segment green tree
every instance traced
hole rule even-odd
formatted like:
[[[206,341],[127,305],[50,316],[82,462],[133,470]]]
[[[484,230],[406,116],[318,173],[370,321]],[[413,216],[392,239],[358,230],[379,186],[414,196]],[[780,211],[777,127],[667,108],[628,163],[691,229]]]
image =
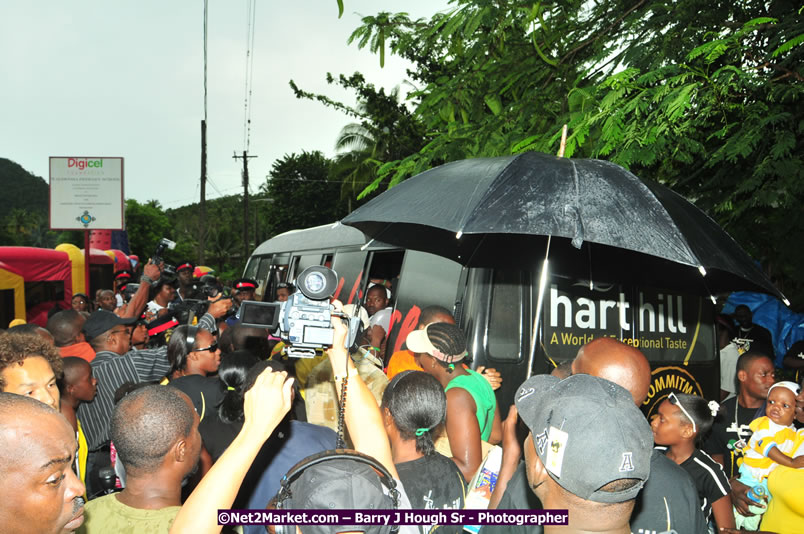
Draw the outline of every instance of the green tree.
[[[142,204],[133,199],[127,199],[125,203],[125,216],[126,226],[131,252],[138,255],[143,262],[151,257],[160,239],[164,237],[175,241],[170,222],[158,201],[152,200]]]
[[[266,217],[267,226],[272,234],[278,234],[289,230],[325,224],[340,219],[347,213],[345,204],[340,198],[340,183],[329,178],[330,162],[320,151],[308,152],[304,151],[300,154],[286,155],[273,163],[271,171],[266,181],[260,188],[261,193],[274,200]]]
[[[804,112],[801,102],[804,72],[800,3],[785,0],[734,2],[715,0],[620,0],[545,2],[454,0],[453,9],[426,20],[410,20],[405,14],[366,16],[351,40],[381,55],[389,51],[413,62],[409,74],[419,89],[411,94],[416,116],[426,127],[428,143],[415,153],[380,166],[374,182],[363,191],[365,195],[449,160],[504,155],[530,150],[556,152],[562,124],[570,125],[566,156],[607,158],[633,170],[636,174],[668,185],[707,211],[775,276],[784,290],[798,296],[792,300],[802,303],[804,288],[799,268],[803,253],[788,244],[790,232],[801,231],[800,205],[804,191],[801,138]]]
[[[424,145],[425,136],[423,124],[413,114],[405,103],[400,102],[399,86],[386,95],[385,90],[367,82],[362,74],[356,73],[348,77],[341,75],[337,78],[327,73],[327,83],[338,85],[356,94],[358,105],[351,107],[333,100],[324,95],[308,93],[298,88],[294,82],[289,82],[297,97],[316,100],[329,107],[339,110],[358,121],[345,125],[334,144],[338,153],[334,159],[331,171],[332,179],[342,182],[341,195],[348,202],[350,212],[355,197],[377,178],[377,169],[386,162],[398,160],[416,152]]]
[[[207,218],[203,225],[207,234],[205,254],[205,264],[215,269],[217,274],[225,280],[230,281],[239,276],[245,265],[246,258],[242,258],[243,214],[243,200],[241,194],[206,200]],[[172,229],[172,238],[177,242],[176,249],[167,256],[174,261],[198,258],[198,229],[202,224],[199,218],[198,203],[165,211]],[[253,226],[254,207],[250,207],[250,219]]]

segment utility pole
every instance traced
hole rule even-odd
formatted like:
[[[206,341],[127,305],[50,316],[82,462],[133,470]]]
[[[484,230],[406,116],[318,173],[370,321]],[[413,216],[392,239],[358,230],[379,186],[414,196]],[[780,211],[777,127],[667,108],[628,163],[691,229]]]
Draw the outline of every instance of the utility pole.
[[[205,261],[204,252],[205,254],[206,221],[205,193],[207,172],[206,165],[206,120],[201,120],[201,170],[200,193],[200,208],[198,258],[198,265],[203,265]]]
[[[244,195],[243,206],[244,210],[243,215],[243,247],[244,245],[243,259],[244,265],[248,258],[249,254],[249,244],[248,230],[249,226],[248,211],[249,189],[248,159],[258,157],[248,155],[245,149],[240,157],[235,152],[232,159],[243,159],[243,179]]]

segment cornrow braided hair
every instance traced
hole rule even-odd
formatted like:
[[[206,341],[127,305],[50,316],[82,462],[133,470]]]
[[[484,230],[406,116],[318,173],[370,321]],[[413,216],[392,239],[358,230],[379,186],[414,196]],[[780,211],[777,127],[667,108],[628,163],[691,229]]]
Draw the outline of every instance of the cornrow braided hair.
[[[447,355],[453,355],[460,354],[466,351],[466,339],[461,329],[454,325],[446,323],[435,323],[428,325],[427,330],[428,338],[435,348]]]

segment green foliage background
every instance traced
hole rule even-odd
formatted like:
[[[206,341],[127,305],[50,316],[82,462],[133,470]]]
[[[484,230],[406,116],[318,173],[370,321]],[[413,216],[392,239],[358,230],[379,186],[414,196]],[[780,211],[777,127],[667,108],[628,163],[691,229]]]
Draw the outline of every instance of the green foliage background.
[[[427,19],[412,20],[404,13],[383,13],[365,17],[350,39],[377,54],[382,64],[386,53],[401,55],[415,65],[407,72],[416,88],[407,99],[425,133],[421,149],[405,157],[385,159],[378,164],[375,180],[361,193],[367,195],[442,163],[459,159],[514,154],[530,150],[556,153],[563,123],[570,126],[565,156],[602,158],[616,162],[645,179],[661,181],[709,213],[758,260],[799,310],[804,299],[804,279],[799,270],[804,254],[789,238],[802,232],[801,204],[804,188],[801,139],[804,128],[804,68],[804,28],[801,3],[787,1],[653,0],[618,0],[545,2],[452,0],[450,10]]]

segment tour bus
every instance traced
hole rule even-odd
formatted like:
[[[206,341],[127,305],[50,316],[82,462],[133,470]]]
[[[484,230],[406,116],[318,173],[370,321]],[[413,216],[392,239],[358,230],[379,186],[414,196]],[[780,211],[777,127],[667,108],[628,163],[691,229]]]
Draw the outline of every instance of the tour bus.
[[[449,259],[424,252],[396,247],[371,239],[355,228],[338,223],[283,233],[260,244],[250,258],[243,276],[258,280],[257,300],[274,301],[277,283],[290,282],[307,267],[317,265],[332,267],[340,278],[335,296],[345,304],[362,304],[370,280],[391,280],[393,313],[384,359],[404,347],[405,336],[416,327],[422,307],[438,304],[452,311],[466,335],[473,368],[482,365],[496,368],[503,376],[503,384],[498,393],[505,414],[517,388],[527,376],[529,361],[532,374],[548,373],[557,365],[573,359],[581,346],[596,337],[612,336],[639,348],[650,361],[654,376],[643,410],[650,416],[670,391],[698,394],[707,398],[719,399],[719,364],[714,325],[714,304],[706,297],[658,288],[637,287],[620,282],[605,283],[567,277],[552,272],[543,290],[542,314],[533,357],[530,349],[541,267],[540,261],[526,269],[503,266],[495,268],[464,267]]]

